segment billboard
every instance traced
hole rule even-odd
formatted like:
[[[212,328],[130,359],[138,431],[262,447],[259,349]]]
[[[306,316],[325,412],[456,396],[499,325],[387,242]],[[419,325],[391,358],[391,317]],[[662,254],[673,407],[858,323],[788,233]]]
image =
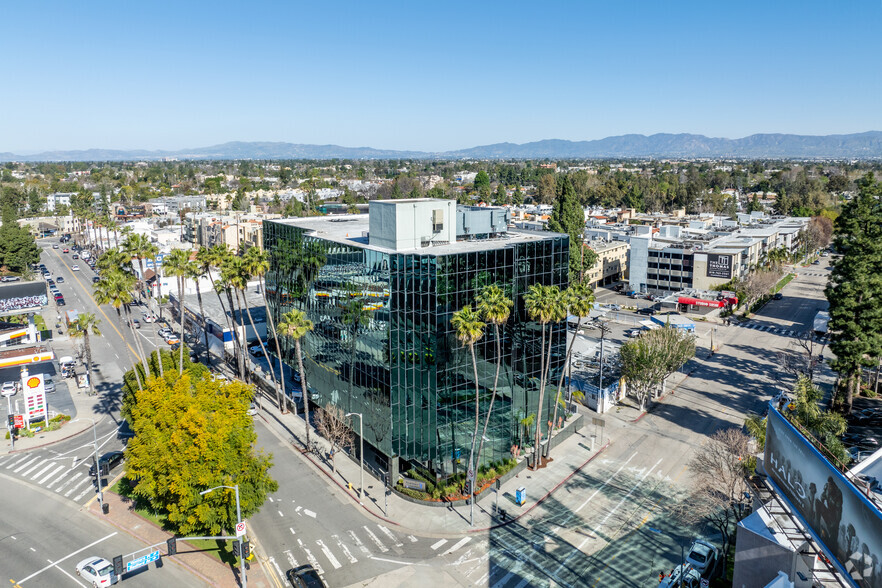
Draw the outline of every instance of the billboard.
[[[707,269],[706,276],[713,278],[722,278],[727,280],[732,278],[732,255],[707,253]]]
[[[26,369],[22,369],[22,388],[24,393],[25,411],[25,416],[28,423],[44,419],[48,419],[48,411],[46,395],[44,387],[44,378],[43,374],[39,374],[29,375]]]
[[[882,516],[879,509],[820,454],[814,446],[774,408],[770,407],[767,423],[764,464],[768,476],[783,498],[790,504],[806,526],[808,531],[823,545],[841,571],[850,578],[853,584],[862,588],[882,588]]]

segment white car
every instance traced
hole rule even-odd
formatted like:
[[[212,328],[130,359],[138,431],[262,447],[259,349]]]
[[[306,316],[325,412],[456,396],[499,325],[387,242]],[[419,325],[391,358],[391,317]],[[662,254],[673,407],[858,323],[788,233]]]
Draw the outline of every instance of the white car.
[[[713,569],[718,556],[718,549],[706,541],[700,540],[695,540],[687,553],[686,562],[694,567],[698,571],[700,575],[705,576]]]
[[[79,271],[79,265],[75,264],[71,266],[71,270],[74,271]]]
[[[0,389],[0,395],[6,397],[15,395],[17,392],[17,386],[16,382],[12,381],[8,381],[4,383]]]
[[[84,579],[95,587],[101,587],[110,586],[118,582],[118,578],[114,572],[111,562],[99,557],[90,557],[77,564],[76,569],[76,574]]]

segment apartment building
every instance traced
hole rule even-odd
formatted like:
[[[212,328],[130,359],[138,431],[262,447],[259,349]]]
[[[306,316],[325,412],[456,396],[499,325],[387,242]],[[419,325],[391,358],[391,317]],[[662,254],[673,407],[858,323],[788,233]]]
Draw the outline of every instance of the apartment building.
[[[628,243],[624,241],[592,240],[585,244],[598,254],[598,260],[592,268],[585,274],[587,282],[592,289],[600,286],[607,286],[624,279],[628,271],[628,260],[630,247]]]

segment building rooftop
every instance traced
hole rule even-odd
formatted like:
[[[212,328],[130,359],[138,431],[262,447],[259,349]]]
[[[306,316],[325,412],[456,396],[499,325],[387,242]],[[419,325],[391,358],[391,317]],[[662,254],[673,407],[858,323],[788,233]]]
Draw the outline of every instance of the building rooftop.
[[[502,248],[515,243],[545,240],[560,235],[546,231],[524,230],[509,230],[505,236],[489,239],[464,240],[455,242],[405,250],[398,250],[369,244],[368,234],[369,228],[369,215],[364,214],[344,215],[332,217],[317,217],[278,219],[268,221],[302,228],[311,231],[312,235],[330,241],[363,249],[368,249],[386,253],[418,252],[423,254],[442,255]],[[410,201],[430,201],[433,199],[414,199]]]

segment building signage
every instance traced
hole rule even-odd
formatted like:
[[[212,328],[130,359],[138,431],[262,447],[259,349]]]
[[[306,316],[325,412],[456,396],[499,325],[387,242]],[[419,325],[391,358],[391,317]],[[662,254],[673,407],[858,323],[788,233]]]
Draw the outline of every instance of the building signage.
[[[852,580],[853,584],[862,588],[882,588],[882,514],[856,486],[826,460],[812,444],[774,408],[770,407],[767,423],[764,463],[767,474],[782,495],[792,506],[812,534],[833,557],[838,568]]]
[[[24,419],[23,415],[19,414],[15,414],[17,415],[14,415],[14,427],[18,429],[20,429],[24,428]]]
[[[678,297],[678,303],[681,304],[699,306],[721,308],[726,304],[722,301],[716,300],[708,300],[689,297]]]
[[[707,269],[706,276],[708,277],[715,278],[732,279],[732,256],[730,255],[707,253]]]
[[[46,396],[44,388],[44,378],[43,374],[28,375],[26,370],[22,372],[22,388],[24,392],[25,411],[26,419],[29,423],[47,418],[47,408]]]
[[[403,480],[403,484],[405,488],[415,490],[422,491],[426,491],[426,484],[421,481],[411,479],[404,477]]]

